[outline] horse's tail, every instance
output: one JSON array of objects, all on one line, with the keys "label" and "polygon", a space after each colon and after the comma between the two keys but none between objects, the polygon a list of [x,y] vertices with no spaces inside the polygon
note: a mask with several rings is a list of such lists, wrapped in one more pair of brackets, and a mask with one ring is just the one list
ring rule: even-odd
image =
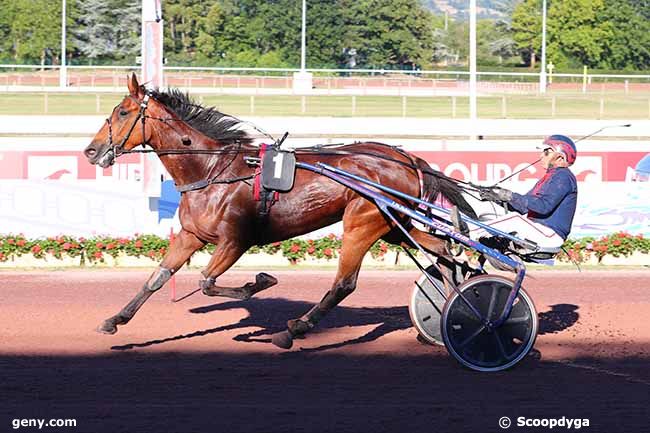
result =
[{"label": "horse's tail", "polygon": [[431,203],[439,199],[440,194],[452,204],[457,206],[460,211],[471,218],[476,219],[477,215],[471,206],[462,195],[463,189],[459,185],[457,180],[447,176],[440,172],[432,169],[427,162],[420,158],[417,158],[417,165],[423,175],[423,180],[422,199]]}]

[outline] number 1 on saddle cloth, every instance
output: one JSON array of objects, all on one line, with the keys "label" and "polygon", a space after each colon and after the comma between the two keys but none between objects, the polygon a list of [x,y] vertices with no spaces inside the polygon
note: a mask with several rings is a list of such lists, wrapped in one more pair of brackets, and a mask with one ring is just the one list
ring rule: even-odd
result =
[{"label": "number 1 on saddle cloth", "polygon": [[262,202],[259,210],[260,216],[264,219],[268,214],[273,204],[279,200],[279,192],[289,192],[293,187],[295,179],[296,161],[295,153],[291,152],[282,151],[274,147],[263,144],[260,149],[259,159],[260,163],[260,167],[256,170],[256,176],[254,181],[253,192],[254,200]]}]

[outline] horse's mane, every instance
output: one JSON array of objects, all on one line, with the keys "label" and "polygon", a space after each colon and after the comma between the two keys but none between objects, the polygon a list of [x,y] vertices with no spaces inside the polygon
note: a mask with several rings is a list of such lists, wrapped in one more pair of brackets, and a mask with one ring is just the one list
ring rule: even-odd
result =
[{"label": "horse's mane", "polygon": [[205,135],[223,144],[232,144],[237,143],[248,144],[253,140],[248,135],[246,131],[238,128],[243,122],[238,119],[220,112],[214,107],[204,107],[193,100],[188,94],[183,92],[178,89],[171,89],[167,91],[163,91],[159,89],[148,90],[152,98],[153,98],[175,113],[179,118],[193,128],[199,131]]}]

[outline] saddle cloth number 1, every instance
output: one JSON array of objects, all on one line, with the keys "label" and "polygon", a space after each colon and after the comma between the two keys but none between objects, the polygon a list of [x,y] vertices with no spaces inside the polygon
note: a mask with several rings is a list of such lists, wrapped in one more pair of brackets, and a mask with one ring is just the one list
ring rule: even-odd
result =
[{"label": "saddle cloth number 1", "polygon": [[264,189],[282,192],[286,192],[292,189],[294,184],[296,159],[294,153],[270,149],[264,154],[262,168],[262,175],[261,182]]}]

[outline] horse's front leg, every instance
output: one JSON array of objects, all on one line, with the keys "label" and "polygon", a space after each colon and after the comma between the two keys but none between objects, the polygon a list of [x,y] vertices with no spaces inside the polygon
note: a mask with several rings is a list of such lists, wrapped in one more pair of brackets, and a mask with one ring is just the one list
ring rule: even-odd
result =
[{"label": "horse's front leg", "polygon": [[194,252],[203,247],[206,244],[188,231],[181,230],[170,247],[159,267],[149,278],[142,288],[130,302],[117,314],[104,321],[97,329],[100,333],[113,334],[117,332],[117,326],[128,323],[151,295],[162,287],[171,277],[175,273],[184,265]]},{"label": "horse's front leg", "polygon": [[278,282],[276,278],[266,273],[257,273],[255,282],[250,282],[240,287],[226,287],[216,285],[216,279],[230,268],[241,256],[247,249],[235,242],[221,242],[217,246],[206,268],[202,272],[206,279],[200,282],[200,287],[205,295],[210,296],[220,296],[243,300],[251,298],[254,294],[273,286]]}]

